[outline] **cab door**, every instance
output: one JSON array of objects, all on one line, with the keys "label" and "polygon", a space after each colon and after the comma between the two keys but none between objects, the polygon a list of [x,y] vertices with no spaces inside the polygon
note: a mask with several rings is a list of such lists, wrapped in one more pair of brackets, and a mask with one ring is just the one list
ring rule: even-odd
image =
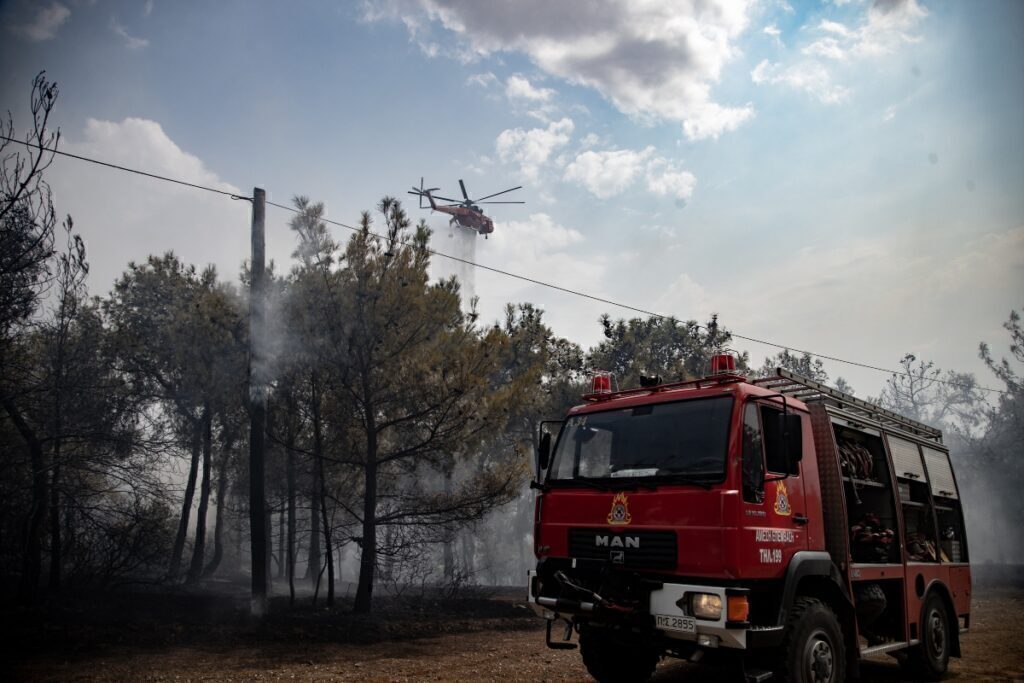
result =
[{"label": "cab door", "polygon": [[[762,576],[776,576],[787,567],[793,554],[808,547],[807,530],[808,517],[805,502],[805,494],[800,462],[788,468],[784,453],[780,426],[781,408],[772,403],[752,401],[745,406],[744,419],[744,460],[743,469],[744,491],[744,512],[748,538],[743,553],[750,566],[756,567],[755,574]],[[801,414],[801,420],[806,421],[807,417]]]}]

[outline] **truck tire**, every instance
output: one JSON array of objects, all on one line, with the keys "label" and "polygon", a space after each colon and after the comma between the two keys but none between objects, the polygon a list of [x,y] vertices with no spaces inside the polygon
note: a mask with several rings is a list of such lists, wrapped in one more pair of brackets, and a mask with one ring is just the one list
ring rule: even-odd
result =
[{"label": "truck tire", "polygon": [[782,660],[779,665],[779,680],[795,683],[843,683],[846,675],[846,655],[844,641],[840,625],[835,613],[823,602],[816,598],[803,596],[796,599],[789,616],[781,650]]},{"label": "truck tire", "polygon": [[584,625],[580,632],[580,649],[583,662],[591,676],[599,683],[643,683],[649,680],[657,665],[660,655],[657,650],[638,640],[616,637],[615,631]]},{"label": "truck tire", "polygon": [[940,680],[947,671],[953,635],[950,630],[950,623],[945,603],[939,595],[933,592],[926,598],[922,611],[919,631],[921,635],[920,643],[908,651],[906,659],[902,662],[904,669],[921,680],[932,681]]}]

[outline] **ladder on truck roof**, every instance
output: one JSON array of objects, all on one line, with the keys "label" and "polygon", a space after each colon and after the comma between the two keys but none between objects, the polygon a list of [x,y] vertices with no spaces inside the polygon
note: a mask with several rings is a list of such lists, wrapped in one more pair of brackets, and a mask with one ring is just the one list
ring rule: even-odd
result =
[{"label": "ladder on truck roof", "polygon": [[794,372],[781,368],[776,368],[776,376],[753,380],[754,384],[799,400],[805,403],[823,403],[832,410],[852,419],[869,420],[889,429],[897,429],[924,439],[933,440],[941,444],[942,432],[937,429],[841,391],[823,384]]}]

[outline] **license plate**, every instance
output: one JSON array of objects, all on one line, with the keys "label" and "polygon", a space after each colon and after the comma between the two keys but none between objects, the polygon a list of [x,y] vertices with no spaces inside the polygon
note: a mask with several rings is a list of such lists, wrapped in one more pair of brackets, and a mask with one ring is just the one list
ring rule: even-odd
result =
[{"label": "license plate", "polygon": [[656,620],[656,628],[663,630],[668,630],[680,632],[692,633],[696,633],[696,626],[694,618],[680,616],[658,615],[654,615]]}]

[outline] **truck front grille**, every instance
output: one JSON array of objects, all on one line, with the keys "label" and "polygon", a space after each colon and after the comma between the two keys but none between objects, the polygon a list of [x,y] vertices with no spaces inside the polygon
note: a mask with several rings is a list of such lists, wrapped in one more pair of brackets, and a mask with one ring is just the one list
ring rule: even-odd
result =
[{"label": "truck front grille", "polygon": [[574,528],[569,530],[569,552],[571,557],[579,559],[591,559],[608,561],[615,565],[636,569],[672,569],[676,568],[677,550],[677,538],[675,533],[671,531],[628,530],[614,531],[603,529]]}]

